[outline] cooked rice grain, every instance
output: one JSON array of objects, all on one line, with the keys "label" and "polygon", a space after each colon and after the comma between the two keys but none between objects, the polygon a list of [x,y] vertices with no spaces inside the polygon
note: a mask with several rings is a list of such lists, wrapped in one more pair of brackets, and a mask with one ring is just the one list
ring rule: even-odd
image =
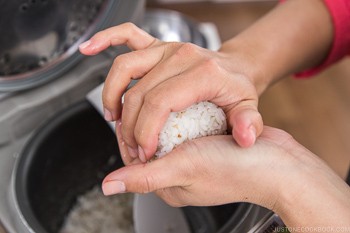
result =
[{"label": "cooked rice grain", "polygon": [[178,112],[172,112],[164,126],[159,135],[158,147],[157,148],[156,157],[161,157],[173,150],[176,146],[188,140],[189,140],[205,136],[226,134],[227,126],[226,120],[226,116],[222,109],[212,103],[206,101],[195,104],[182,111]]},{"label": "cooked rice grain", "polygon": [[100,189],[100,187],[96,187],[79,197],[76,204],[69,213],[60,232],[61,233],[134,233],[133,219],[132,214],[132,208],[133,194],[122,194],[105,197]]}]

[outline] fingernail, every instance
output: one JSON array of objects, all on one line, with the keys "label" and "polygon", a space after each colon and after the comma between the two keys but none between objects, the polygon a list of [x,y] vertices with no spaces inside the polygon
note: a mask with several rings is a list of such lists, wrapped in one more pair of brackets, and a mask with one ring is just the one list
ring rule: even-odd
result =
[{"label": "fingernail", "polygon": [[138,156],[138,150],[130,147],[128,145],[127,148],[129,155],[133,158],[137,158]]},{"label": "fingernail", "polygon": [[91,43],[91,42],[92,41],[88,40],[79,45],[80,50],[81,49],[84,49],[88,47]]},{"label": "fingernail", "polygon": [[138,147],[138,152],[140,160],[145,163],[146,161],[146,157],[143,149],[139,146]]},{"label": "fingernail", "polygon": [[256,138],[256,130],[254,126],[252,124],[249,128],[249,131],[254,142],[255,142]]},{"label": "fingernail", "polygon": [[108,109],[104,108],[104,117],[106,121],[113,121],[113,115],[112,114]]},{"label": "fingernail", "polygon": [[116,180],[112,180],[107,182],[102,185],[102,190],[105,196],[121,193],[125,193],[126,191],[126,187],[124,182]]},{"label": "fingernail", "polygon": [[120,119],[116,121],[116,125],[119,126],[121,126],[122,123]]}]

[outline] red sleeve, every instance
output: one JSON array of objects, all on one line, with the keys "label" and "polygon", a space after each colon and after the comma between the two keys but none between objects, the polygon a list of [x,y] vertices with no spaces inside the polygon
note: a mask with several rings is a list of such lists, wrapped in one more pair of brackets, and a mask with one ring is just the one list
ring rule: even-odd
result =
[{"label": "red sleeve", "polygon": [[[334,34],[333,38],[332,47],[326,59],[318,66],[302,72],[296,75],[296,77],[303,78],[311,76],[316,74],[320,72],[332,64],[336,62],[342,58],[350,53],[350,0],[324,0],[325,3],[331,15],[334,27]],[[282,3],[285,0],[281,0]]]}]

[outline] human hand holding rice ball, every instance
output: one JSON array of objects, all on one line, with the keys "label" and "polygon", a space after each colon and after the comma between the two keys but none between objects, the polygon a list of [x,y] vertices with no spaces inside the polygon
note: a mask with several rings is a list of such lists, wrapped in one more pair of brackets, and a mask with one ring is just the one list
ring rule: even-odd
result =
[{"label": "human hand holding rice ball", "polygon": [[[207,101],[204,101],[193,105],[179,112],[171,112],[168,118],[159,134],[158,139],[157,151],[155,153],[154,159],[160,158],[170,152],[179,145],[189,140],[212,135],[223,135],[227,134],[227,127],[226,116],[223,110],[216,105]],[[125,143],[121,140],[121,122],[118,120],[116,131],[118,138],[119,146],[122,157],[125,161],[128,152]],[[129,165],[129,162],[125,163]]]},{"label": "human hand holding rice ball", "polygon": [[[249,147],[253,145],[256,139],[262,132],[263,124],[260,114],[257,109],[258,101],[258,93],[262,92],[262,88],[257,89],[254,79],[259,72],[252,72],[246,67],[257,67],[255,62],[251,60],[251,56],[246,57],[236,49],[232,55],[232,48],[223,46],[220,51],[211,51],[189,43],[162,42],[143,31],[131,23],[125,23],[99,32],[80,46],[80,51],[86,55],[94,55],[104,50],[110,46],[126,45],[134,51],[117,56],[106,79],[103,91],[103,102],[105,110],[105,119],[109,121],[118,121],[117,128],[119,146],[127,149],[122,161],[129,165],[134,159],[145,162],[153,157],[157,150],[159,136],[166,121],[172,112],[180,112],[196,103],[207,101],[220,107],[226,116],[227,126],[235,141],[242,147]],[[133,79],[139,79],[137,84],[127,91],[128,86]],[[120,100],[125,93],[124,103]]]}]

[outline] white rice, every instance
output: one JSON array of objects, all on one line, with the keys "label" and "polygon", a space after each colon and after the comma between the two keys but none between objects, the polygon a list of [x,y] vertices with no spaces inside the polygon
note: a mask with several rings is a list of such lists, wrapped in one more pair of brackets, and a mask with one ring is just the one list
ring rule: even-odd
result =
[{"label": "white rice", "polygon": [[78,198],[77,203],[72,209],[66,219],[63,226],[60,231],[60,233],[134,233],[133,219],[132,214],[133,195],[128,193],[111,196],[108,197],[104,196],[100,188],[96,186],[91,190],[79,197]]},{"label": "white rice", "polygon": [[156,157],[161,157],[173,150],[176,146],[188,140],[189,140],[205,136],[226,134],[227,126],[226,120],[226,116],[222,109],[212,103],[208,102],[201,102],[191,106],[184,110],[179,112],[172,112],[164,126],[159,135]]}]

